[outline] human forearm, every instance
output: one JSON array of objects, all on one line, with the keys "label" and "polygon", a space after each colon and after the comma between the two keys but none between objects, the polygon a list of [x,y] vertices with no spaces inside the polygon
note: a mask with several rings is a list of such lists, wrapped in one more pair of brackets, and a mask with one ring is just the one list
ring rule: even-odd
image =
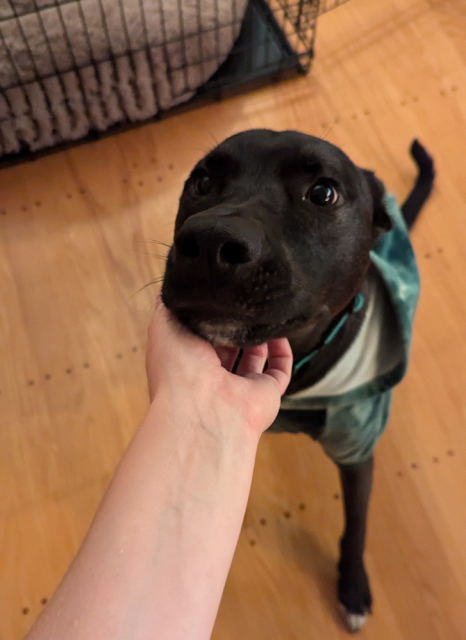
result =
[{"label": "human forearm", "polygon": [[77,557],[29,640],[67,640],[112,639],[203,640],[209,638],[239,533],[251,482],[257,439],[243,430],[222,439],[203,428],[189,407],[176,406],[159,396],[154,402],[147,418],[139,429],[122,461]]}]

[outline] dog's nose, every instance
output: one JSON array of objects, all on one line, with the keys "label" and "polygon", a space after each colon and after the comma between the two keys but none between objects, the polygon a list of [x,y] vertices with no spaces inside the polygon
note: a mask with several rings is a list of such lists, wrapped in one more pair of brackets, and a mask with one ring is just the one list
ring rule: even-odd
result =
[{"label": "dog's nose", "polygon": [[228,216],[201,216],[189,217],[174,238],[174,243],[176,248],[177,260],[183,262],[190,268],[207,268],[209,272],[216,271],[224,271],[240,265],[255,263],[261,255],[263,243],[260,228],[252,221],[240,217]]}]

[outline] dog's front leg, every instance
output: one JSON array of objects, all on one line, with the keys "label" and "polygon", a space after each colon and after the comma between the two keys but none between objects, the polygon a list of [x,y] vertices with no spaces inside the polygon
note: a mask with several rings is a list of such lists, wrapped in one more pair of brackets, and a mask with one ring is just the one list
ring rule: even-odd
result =
[{"label": "dog's front leg", "polygon": [[344,608],[344,616],[349,628],[353,632],[358,631],[366,621],[366,614],[371,612],[372,600],[370,589],[363,558],[365,543],[368,508],[372,484],[373,470],[373,457],[359,465],[339,467],[344,500],[345,520],[345,530],[340,542],[341,555],[339,564],[338,595],[339,601]]}]

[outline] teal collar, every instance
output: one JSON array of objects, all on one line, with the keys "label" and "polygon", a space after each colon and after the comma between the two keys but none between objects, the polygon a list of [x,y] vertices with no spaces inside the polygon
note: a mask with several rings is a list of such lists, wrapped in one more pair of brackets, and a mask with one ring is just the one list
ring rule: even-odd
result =
[{"label": "teal collar", "polygon": [[364,304],[364,298],[362,294],[358,293],[354,299],[352,307],[343,315],[335,326],[330,330],[329,334],[325,337],[324,341],[309,354],[305,356],[296,363],[293,368],[293,374],[297,373],[300,369],[314,358],[319,352],[322,346],[330,344],[345,324],[350,315],[361,310]]}]

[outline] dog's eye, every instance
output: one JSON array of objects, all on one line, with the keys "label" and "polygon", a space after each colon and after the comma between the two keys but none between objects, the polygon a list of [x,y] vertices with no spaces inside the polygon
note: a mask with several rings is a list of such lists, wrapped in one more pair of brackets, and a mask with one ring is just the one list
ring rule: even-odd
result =
[{"label": "dog's eye", "polygon": [[195,179],[194,184],[194,189],[197,195],[207,195],[211,190],[212,186],[212,182],[207,174],[202,174]]},{"label": "dog's eye", "polygon": [[306,195],[306,198],[316,205],[324,207],[332,205],[337,202],[339,197],[338,193],[333,185],[326,181],[321,181],[314,184],[309,190]]}]

